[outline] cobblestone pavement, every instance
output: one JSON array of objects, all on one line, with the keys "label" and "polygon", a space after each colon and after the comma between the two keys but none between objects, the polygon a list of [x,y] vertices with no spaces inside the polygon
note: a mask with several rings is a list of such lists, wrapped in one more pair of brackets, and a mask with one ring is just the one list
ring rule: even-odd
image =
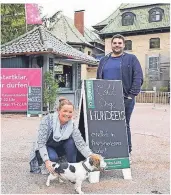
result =
[{"label": "cobblestone pavement", "polygon": [[[143,194],[170,194],[170,168],[170,139],[169,122],[170,110],[169,106],[157,106],[154,110],[150,104],[137,104],[134,111],[131,124],[132,128],[132,137],[133,147],[131,171],[132,171],[133,180],[124,180],[121,170],[115,170],[106,172],[101,174],[100,183],[90,184],[87,180],[83,184],[83,191],[87,194],[134,194],[138,193]],[[29,152],[34,138],[36,134],[36,129],[40,123],[40,118],[36,117],[27,118],[25,115],[1,115],[1,174],[1,193],[4,194],[74,194],[73,185],[69,183],[65,184],[60,184],[56,181],[52,181],[51,186],[47,187],[45,183],[48,176],[32,174],[29,171]]]}]

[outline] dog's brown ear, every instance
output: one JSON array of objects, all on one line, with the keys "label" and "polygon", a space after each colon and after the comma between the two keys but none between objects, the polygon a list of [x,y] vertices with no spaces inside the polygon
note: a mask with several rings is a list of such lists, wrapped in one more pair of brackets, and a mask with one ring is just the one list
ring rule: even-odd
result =
[{"label": "dog's brown ear", "polygon": [[100,168],[100,159],[95,159],[94,164],[95,167]]},{"label": "dog's brown ear", "polygon": [[92,156],[91,154],[90,160],[90,164],[93,165],[98,168],[100,167],[100,156],[95,154],[93,154]]}]

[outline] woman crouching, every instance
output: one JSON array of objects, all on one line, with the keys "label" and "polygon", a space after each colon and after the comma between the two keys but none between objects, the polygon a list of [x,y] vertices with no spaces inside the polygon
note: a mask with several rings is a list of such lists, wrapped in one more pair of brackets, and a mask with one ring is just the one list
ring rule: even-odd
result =
[{"label": "woman crouching", "polygon": [[43,118],[41,122],[38,130],[38,134],[36,142],[34,142],[33,147],[30,158],[30,172],[37,173],[47,174],[49,172],[53,173],[52,162],[56,162],[60,156],[66,156],[68,162],[72,163],[76,162],[77,150],[78,149],[82,155],[86,158],[93,153],[86,144],[78,128],[74,124],[72,119],[74,112],[74,107],[72,103],[68,100],[64,98],[59,100],[59,106],[56,112],[47,115]]}]

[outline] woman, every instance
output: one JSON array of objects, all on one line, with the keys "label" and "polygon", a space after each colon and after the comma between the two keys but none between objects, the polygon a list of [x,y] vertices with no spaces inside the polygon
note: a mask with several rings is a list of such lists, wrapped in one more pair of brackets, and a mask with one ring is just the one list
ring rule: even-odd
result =
[{"label": "woman", "polygon": [[[37,141],[33,145],[33,149],[31,153],[30,160],[30,172],[46,174],[45,173],[46,168],[51,174],[53,171],[53,167],[51,166],[52,162],[57,162],[59,157],[65,155],[68,162],[72,163],[76,162],[77,150],[78,149],[82,155],[86,158],[93,153],[86,144],[82,137],[80,132],[73,122],[72,119],[74,111],[74,107],[72,103],[68,100],[64,98],[59,100],[59,106],[56,113],[46,115],[42,120],[39,127],[38,132]],[[44,166],[45,163],[45,168]]]}]

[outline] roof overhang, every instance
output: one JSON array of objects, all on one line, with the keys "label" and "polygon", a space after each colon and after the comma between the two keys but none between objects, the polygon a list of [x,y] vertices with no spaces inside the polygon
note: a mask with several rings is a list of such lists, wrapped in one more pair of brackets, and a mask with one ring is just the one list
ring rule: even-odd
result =
[{"label": "roof overhang", "polygon": [[148,29],[144,29],[133,31],[116,32],[108,33],[103,33],[99,34],[101,37],[106,38],[110,38],[114,35],[117,34],[121,34],[126,36],[141,35],[145,34],[158,33],[170,32],[170,27],[160,27],[162,28]]},{"label": "roof overhang", "polygon": [[[42,52],[28,52],[18,53],[2,54],[1,55],[2,59],[3,57],[14,56],[28,55],[26,56],[31,55],[46,54],[52,54],[56,55],[62,59],[65,60],[72,62],[77,62],[83,64],[97,65],[98,63],[99,62],[94,62],[82,59],[77,59],[71,56],[68,56],[64,54],[60,54],[56,52],[53,52],[46,51]],[[62,57],[64,58],[61,58]]]},{"label": "roof overhang", "polygon": [[96,25],[92,26],[93,28],[97,30],[102,29],[108,24],[103,24],[105,25]]},{"label": "roof overhang", "polygon": [[93,45],[85,43],[72,42],[68,42],[66,43],[72,46],[73,45],[77,45],[86,46],[91,48],[95,47]]},{"label": "roof overhang", "polygon": [[62,59],[63,62],[68,62],[75,63],[84,64],[97,66],[99,62],[95,63],[87,62],[86,61],[84,62],[80,60],[74,59]]}]

